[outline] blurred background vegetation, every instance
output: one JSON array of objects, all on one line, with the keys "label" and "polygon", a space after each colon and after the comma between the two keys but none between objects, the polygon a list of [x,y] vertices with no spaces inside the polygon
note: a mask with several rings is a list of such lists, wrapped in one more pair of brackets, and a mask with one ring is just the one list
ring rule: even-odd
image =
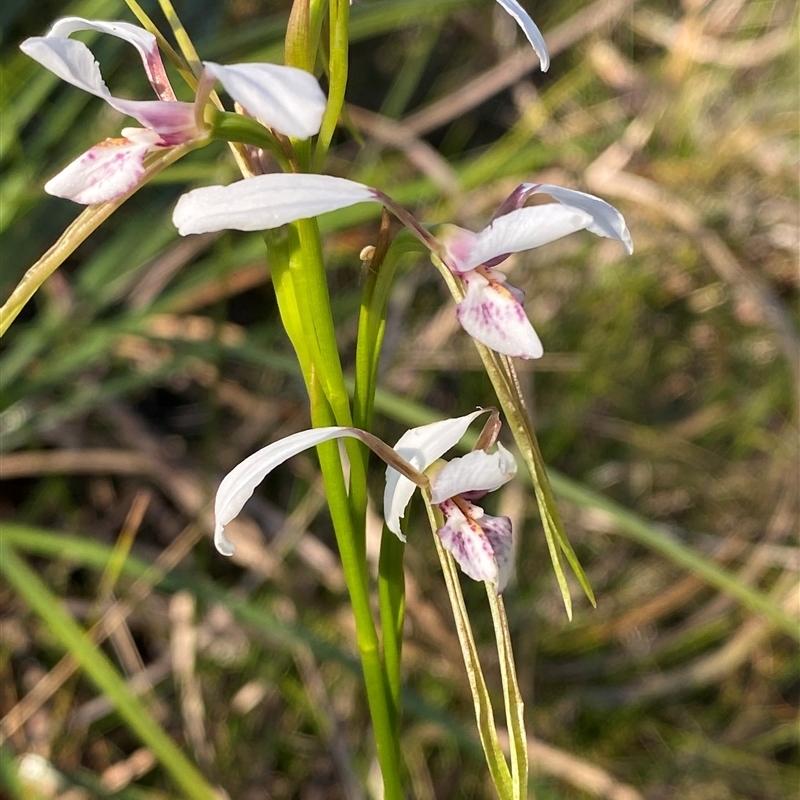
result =
[{"label": "blurred background vegetation", "polygon": [[[341,131],[328,170],[382,187],[427,219],[480,227],[516,183],[537,179],[592,191],[619,206],[638,248],[630,259],[612,242],[580,234],[507,262],[545,345],[546,357],[520,366],[568,531],[598,595],[598,609],[579,599],[573,623],[566,622],[530,492],[521,480],[497,494],[518,530],[516,576],[506,595],[526,709],[536,798],[787,799],[798,792],[798,390],[798,8],[788,0],[530,0],[524,3],[546,35],[554,63],[544,76],[509,18],[490,0],[357,0],[352,9],[350,115],[365,144]],[[239,176],[222,143],[193,154],[136,194],[53,275],[2,341],[2,615],[0,619],[0,777],[10,797],[175,799],[177,788],[131,722],[66,654],[61,607],[84,628],[99,623],[94,637],[116,666],[117,691],[140,701],[212,783],[237,800],[375,797],[377,767],[354,659],[352,623],[313,455],[298,457],[268,480],[237,525],[237,554],[224,560],[211,547],[208,502],[222,473],[262,444],[308,425],[303,388],[279,323],[261,238],[237,233],[179,239],[169,221],[174,200],[189,185],[232,181]],[[99,101],[59,82],[16,49],[64,14],[133,21],[122,0],[4,1],[1,19],[2,298],[78,213],[76,205],[44,195],[41,185],[87,146],[121,130],[121,119]],[[491,798],[492,794],[476,737],[468,687],[433,546],[421,520],[407,553],[408,608],[403,735],[410,798]],[[403,269],[391,301],[375,432],[392,442],[405,427],[492,401],[491,390],[437,273],[423,261]],[[223,62],[280,59],[289,2],[179,0],[175,5],[203,58]],[[342,359],[351,365],[361,280],[358,252],[377,235],[376,209],[361,207],[323,218]],[[99,37],[92,44],[114,93],[149,97],[134,49]],[[489,662],[494,648],[481,587],[464,586]]]}]

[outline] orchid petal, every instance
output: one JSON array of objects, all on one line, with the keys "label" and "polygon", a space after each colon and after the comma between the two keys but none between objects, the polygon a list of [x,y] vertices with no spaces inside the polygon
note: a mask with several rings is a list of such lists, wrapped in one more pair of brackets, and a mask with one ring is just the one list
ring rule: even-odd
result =
[{"label": "orchid petal", "polygon": [[196,124],[194,105],[186,102],[153,100],[143,101],[122,99],[110,96],[105,98],[106,102],[119,112],[135,118],[139,123],[158,132],[162,137],[164,145],[177,145],[188,141],[199,136]]},{"label": "orchid petal", "polygon": [[181,235],[210,232],[228,229],[247,231],[257,231],[274,228],[287,223],[368,201],[378,201],[372,188],[349,180],[325,175],[274,173],[255,177],[226,186],[214,186],[195,189],[180,197],[173,214],[173,221]]},{"label": "orchid petal", "polygon": [[472,517],[466,516],[453,501],[449,500],[441,504],[440,508],[445,518],[445,525],[436,531],[444,548],[450,552],[465,574],[474,580],[490,582],[496,584],[498,580],[498,565],[492,545],[480,526]]},{"label": "orchid petal", "polygon": [[224,555],[232,555],[236,546],[225,535],[224,529],[240,512],[256,488],[273,469],[304,450],[330,440],[346,437],[359,438],[360,431],[349,428],[333,426],[306,430],[290,435],[261,449],[244,460],[225,476],[217,491],[215,502],[215,529],[214,540],[217,550]]},{"label": "orchid petal", "polygon": [[220,82],[231,97],[235,100],[251,115],[266,125],[286,135],[303,139],[318,133],[326,106],[326,97],[313,75],[301,69],[265,63],[249,63],[224,66],[211,62],[204,62],[204,68],[207,73]]},{"label": "orchid petal", "polygon": [[504,516],[500,517],[493,516],[484,513],[481,517],[476,518],[491,546],[496,560],[498,572],[496,590],[499,595],[506,586],[511,573],[513,558],[512,528],[510,519]]},{"label": "orchid petal", "polygon": [[149,80],[160,99],[174,101],[175,96],[168,79],[158,49],[156,37],[147,30],[126,22],[110,22],[89,20],[79,17],[65,17],[55,22],[47,34],[47,38],[66,38],[76,31],[90,30],[114,36],[132,44],[138,51]]},{"label": "orchid petal", "polygon": [[496,452],[490,454],[482,450],[475,450],[464,456],[452,459],[432,478],[431,491],[431,502],[438,504],[450,498],[472,491],[487,492],[494,491],[509,481],[516,475],[517,467],[514,457],[502,444],[498,443]]},{"label": "orchid petal", "polygon": [[525,312],[523,306],[510,290],[499,281],[489,281],[478,272],[469,272],[464,277],[467,288],[466,297],[457,305],[456,312],[459,323],[469,335],[489,348],[505,355],[529,359],[540,358],[543,354],[543,347]]},{"label": "orchid petal", "polygon": [[518,209],[496,219],[479,233],[473,233],[460,229],[455,233],[451,233],[445,245],[453,263],[448,265],[457,274],[465,273],[500,256],[530,249],[546,244],[589,226],[593,221],[591,215],[578,209],[556,204],[550,204]]},{"label": "orchid petal", "polygon": [[541,69],[544,73],[548,70],[550,62],[549,55],[544,37],[529,15],[516,0],[497,0],[498,3],[513,17],[525,34],[540,62]]},{"label": "orchid petal", "polygon": [[22,42],[19,49],[66,82],[95,96],[107,100],[111,95],[103,80],[99,67],[91,51],[81,42],[64,38],[31,37]]},{"label": "orchid petal", "polygon": [[22,51],[55,74],[64,81],[105,101],[119,112],[135,118],[144,126],[153,128],[172,140],[164,143],[177,144],[196,136],[193,105],[189,103],[157,100],[143,101],[121,99],[112,96],[104,82],[97,63],[92,53],[82,42],[66,38],[33,37],[26,40],[20,46]]},{"label": "orchid petal", "polygon": [[619,240],[629,255],[633,253],[633,245],[631,236],[623,216],[615,207],[603,200],[593,195],[549,184],[525,185],[529,194],[543,193],[548,194],[564,206],[577,209],[589,214],[592,218],[591,224],[585,226],[587,230],[599,236]]},{"label": "orchid petal", "polygon": [[[480,409],[470,414],[457,418],[443,420],[409,430],[398,441],[394,447],[396,452],[418,470],[423,471],[450,449],[463,437],[472,421],[486,410]],[[400,521],[416,487],[414,483],[391,467],[387,467],[384,497],[384,515],[388,529],[404,540],[400,527]]]},{"label": "orchid petal", "polygon": [[108,139],[85,152],[44,185],[46,193],[86,205],[104,202],[115,199],[131,191],[141,180],[144,172],[143,159],[153,146],[146,141],[133,141],[125,139]]}]

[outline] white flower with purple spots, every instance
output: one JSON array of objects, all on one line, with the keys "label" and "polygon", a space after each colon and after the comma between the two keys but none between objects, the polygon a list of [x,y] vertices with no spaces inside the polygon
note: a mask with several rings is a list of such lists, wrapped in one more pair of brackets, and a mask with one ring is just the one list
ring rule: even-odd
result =
[{"label": "white flower with purple spots", "polygon": [[[505,201],[490,224],[477,233],[452,225],[441,226],[435,238],[408,212],[379,190],[342,178],[323,175],[291,174],[268,174],[225,186],[201,187],[181,196],[173,214],[173,221],[182,235],[230,229],[252,231],[274,228],[287,223],[365,202],[380,202],[393,212],[465,286],[465,297],[456,305],[460,325],[476,340],[505,355],[530,359],[542,356],[543,347],[524,310],[522,292],[506,283],[506,276],[495,267],[512,253],[533,249],[585,228],[596,235],[619,240],[629,254],[634,248],[623,216],[611,205],[592,195],[547,184],[523,184]],[[534,194],[547,194],[558,202],[523,208],[525,201]]]},{"label": "white flower with purple spots", "polygon": [[[445,524],[436,531],[445,549],[450,552],[464,573],[475,580],[486,581],[494,585],[498,594],[504,589],[509,577],[512,560],[512,532],[510,518],[491,516],[473,501],[505,484],[515,476],[517,469],[516,463],[510,452],[499,443],[493,453],[475,450],[462,457],[454,458],[436,470],[436,462],[461,439],[469,425],[483,411],[477,411],[463,417],[434,423],[410,430],[393,447],[396,453],[422,471],[434,467],[430,476],[430,500],[442,513]],[[387,527],[402,539],[400,521],[416,487],[410,480],[390,466],[387,467],[384,511]]]},{"label": "white flower with purple spots", "polygon": [[273,469],[300,452],[323,442],[349,437],[360,439],[387,463],[384,503],[384,514],[388,528],[405,542],[400,522],[416,488],[423,487],[430,492],[431,502],[443,512],[445,523],[437,532],[445,549],[451,552],[465,573],[473,579],[489,581],[501,592],[507,582],[511,561],[511,524],[508,518],[490,516],[472,501],[508,482],[516,473],[516,464],[512,455],[499,443],[493,453],[477,450],[444,464],[430,478],[424,473],[464,436],[470,424],[486,410],[481,409],[461,417],[444,420],[410,430],[391,448],[370,434],[355,428],[334,426],[301,431],[264,447],[241,462],[221,481],[215,500],[215,545],[222,554],[231,555],[236,548],[225,532],[226,526],[238,515],[256,488]]},{"label": "white flower with purple spots", "polygon": [[[45,36],[29,38],[21,44],[22,51],[68,83],[103,100],[117,111],[137,120],[143,128],[123,128],[121,137],[107,139],[81,155],[45,185],[47,193],[86,205],[113,200],[129,192],[139,184],[145,172],[144,159],[150,153],[205,138],[209,130],[203,119],[205,104],[214,82],[219,81],[230,95],[252,115],[268,126],[286,135],[306,138],[318,132],[325,106],[325,97],[313,76],[300,70],[269,64],[247,64],[224,66],[206,62],[194,103],[178,101],[168,79],[153,34],[130,23],[93,21],[77,17],[67,17],[56,22]],[[113,96],[107,87],[92,53],[82,42],[70,38],[72,33],[90,30],[120,38],[136,47],[157,100],[128,100]]]},{"label": "white flower with purple spots", "polygon": [[[495,267],[511,254],[542,246],[584,228],[600,236],[618,239],[630,255],[633,249],[631,237],[622,216],[614,207],[594,196],[572,190],[546,184],[523,184],[514,191],[488,226],[476,233],[454,226],[446,226],[436,234],[446,250],[442,262],[463,281],[466,291],[465,297],[457,306],[458,319],[462,326],[471,336],[491,349],[506,355],[529,359],[542,357],[543,347],[523,308],[524,293],[506,283],[506,276]],[[523,208],[524,202],[533,194],[548,194],[558,203]]]}]

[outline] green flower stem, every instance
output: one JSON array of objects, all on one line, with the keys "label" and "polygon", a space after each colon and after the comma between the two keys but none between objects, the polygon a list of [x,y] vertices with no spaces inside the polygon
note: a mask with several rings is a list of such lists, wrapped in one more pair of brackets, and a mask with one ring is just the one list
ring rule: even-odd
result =
[{"label": "green flower stem", "polygon": [[[352,424],[348,395],[339,360],[317,225],[312,219],[303,221],[264,235],[269,247],[274,286],[282,319],[296,351],[309,394],[312,424],[316,427]],[[378,636],[371,610],[365,543],[366,485],[366,458],[358,448],[349,448],[351,479],[348,493],[337,443],[329,442],[317,448],[327,498],[355,620],[358,648],[361,658],[370,713],[372,718],[386,797],[395,800],[402,798],[399,735],[390,699]]]},{"label": "green flower stem", "polygon": [[[401,258],[413,252],[422,252],[423,246],[408,231],[402,230],[387,249],[390,222],[385,216],[375,253],[366,265],[367,271],[360,312],[356,349],[356,368],[353,399],[354,425],[370,431],[377,383],[377,372],[385,325],[389,293]],[[378,581],[379,608],[384,660],[395,725],[399,726],[401,711],[401,665],[402,639],[405,611],[405,586],[403,566],[405,544],[384,527],[381,538]]]},{"label": "green flower stem", "polygon": [[170,0],[158,0],[161,10],[172,30],[176,40],[183,55],[195,75],[199,77],[202,71],[202,63],[191,39],[178,16]]},{"label": "green flower stem", "polygon": [[[305,298],[299,305],[306,337],[310,342],[315,372],[333,412],[335,424],[345,426],[353,425],[349,394],[344,379],[338,352],[336,332],[332,314],[318,226],[315,219],[305,219],[294,224],[298,236],[297,245],[290,254],[289,264],[298,298]],[[367,503],[367,475],[368,451],[360,442],[350,439],[344,443],[350,460],[350,484],[349,498],[358,533],[356,541],[365,575],[367,570],[366,556],[365,526]]]},{"label": "green flower stem", "polygon": [[430,503],[430,494],[423,492],[427,513],[446,583],[473,700],[479,736],[485,755],[490,775],[501,800],[513,800],[515,795],[511,774],[498,740],[494,715],[469,618],[460,585],[457,567],[450,553],[445,550],[436,532],[444,523],[441,512]]},{"label": "green flower stem", "polygon": [[197,800],[217,800],[217,793],[151,715],[143,702],[133,693],[105,655],[87,638],[85,633],[34,571],[6,544],[0,539],[0,571],[9,583],[35,613],[45,622],[49,631],[76,660],[98,688],[114,706],[127,725],[154,754],[186,795]]},{"label": "green flower stem", "polygon": [[263,235],[268,251],[271,279],[278,305],[281,321],[296,353],[306,387],[311,385],[313,359],[308,349],[308,343],[304,336],[299,307],[291,272],[289,268],[289,238],[292,232],[290,227],[282,227],[277,229],[264,231]]},{"label": "green flower stem", "polygon": [[[380,653],[379,642],[371,609],[368,579],[351,512],[338,446],[335,442],[327,442],[317,447],[328,502],[346,582],[355,618],[357,643],[363,669],[368,701],[387,800],[401,800],[403,795],[400,771],[400,752],[399,733],[389,697],[386,675]],[[312,422],[316,428],[336,423],[331,408],[317,398],[318,393],[312,391]]]},{"label": "green flower stem", "polygon": [[401,659],[406,602],[404,574],[404,561],[405,543],[384,526],[382,531],[379,561],[378,594],[384,660],[390,701],[395,730],[399,730],[401,710]]},{"label": "green flower stem", "polygon": [[321,37],[323,24],[326,18],[326,14],[328,6],[328,0],[310,0],[310,29],[311,51],[316,55],[320,50]]},{"label": "green flower stem", "polygon": [[158,156],[149,163],[141,180],[131,191],[121,197],[109,202],[88,206],[67,228],[52,247],[32,266],[28,270],[0,309],[0,336],[2,336],[14,320],[44,282],[88,237],[146,182],[165,168],[196,148],[203,145],[207,140],[197,140],[173,148]]},{"label": "green flower stem", "polygon": [[318,137],[314,160],[314,171],[320,172],[327,153],[343,107],[348,76],[349,48],[349,30],[350,0],[329,0],[330,48],[328,101]]},{"label": "green flower stem", "polygon": [[528,766],[527,741],[524,720],[524,705],[520,694],[507,618],[502,597],[496,593],[495,588],[489,583],[485,584],[495,630],[504,696],[506,718],[508,727],[513,795],[514,800],[527,800]]},{"label": "green flower stem", "polygon": [[378,253],[367,267],[366,280],[361,305],[356,347],[356,361],[353,400],[353,416],[355,425],[368,431],[371,426],[375,393],[377,388],[377,373],[386,320],[386,313],[390,290],[401,259],[409,254],[427,252],[423,245],[409,232],[403,228],[394,239],[383,258]]}]

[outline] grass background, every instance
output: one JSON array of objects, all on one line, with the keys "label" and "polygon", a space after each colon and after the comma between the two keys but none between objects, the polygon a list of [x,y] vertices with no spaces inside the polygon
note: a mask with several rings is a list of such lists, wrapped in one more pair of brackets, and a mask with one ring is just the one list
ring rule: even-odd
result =
[{"label": "grass background", "polygon": [[[544,359],[522,364],[522,376],[567,527],[599,599],[596,611],[580,600],[571,625],[564,616],[530,493],[520,480],[500,491],[497,507],[515,520],[517,571],[506,597],[526,707],[536,798],[789,799],[798,787],[798,356],[798,66],[796,6],[785,0],[527,2],[555,57],[544,76],[510,20],[488,0],[358,0],[352,11],[351,115],[365,146],[341,131],[328,170],[379,186],[426,219],[479,228],[516,184],[529,179],[596,192],[623,210],[638,248],[630,259],[612,242],[581,234],[507,262],[545,345]],[[314,459],[303,455],[269,478],[233,532],[240,549],[227,561],[210,546],[209,500],[221,475],[254,448],[307,425],[304,391],[279,321],[260,239],[240,233],[178,239],[169,219],[174,200],[187,186],[235,180],[235,167],[221,143],[193,154],[140,191],[61,267],[2,342],[2,526],[0,646],[0,781],[11,797],[185,797],[175,777],[176,754],[142,738],[142,714],[172,739],[213,785],[238,800],[376,797],[377,768],[354,656],[352,623]],[[78,212],[76,205],[44,195],[42,183],[82,150],[121,128],[119,116],[94,99],[62,84],[16,49],[62,14],[133,21],[121,0],[33,3],[9,0],[2,5],[0,288],[3,298]],[[406,709],[403,724],[409,798],[492,797],[476,738],[468,689],[432,544],[421,520],[407,553]],[[435,271],[423,262],[406,266],[393,290],[375,432],[392,442],[409,425],[491,402],[491,388]],[[288,3],[237,0],[175,4],[201,55],[211,61],[280,60]],[[323,218],[341,356],[351,365],[361,282],[358,252],[377,235],[376,209],[361,207]],[[97,38],[92,44],[113,92],[148,97],[135,52],[116,40]],[[493,637],[479,586],[464,586],[490,663]],[[83,653],[68,623],[98,627],[99,648]],[[115,667],[98,690],[98,651]],[[23,787],[18,774],[41,776]]]}]

